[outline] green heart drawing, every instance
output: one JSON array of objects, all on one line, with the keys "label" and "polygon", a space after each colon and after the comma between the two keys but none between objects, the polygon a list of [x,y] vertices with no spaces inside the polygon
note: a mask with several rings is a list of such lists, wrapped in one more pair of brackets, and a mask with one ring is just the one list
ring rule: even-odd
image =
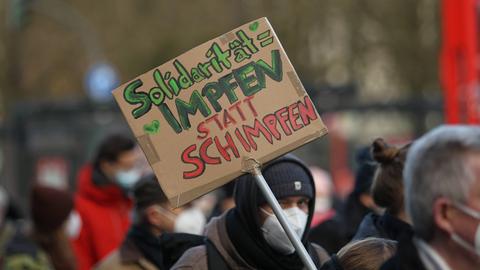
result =
[{"label": "green heart drawing", "polygon": [[249,29],[253,32],[254,32],[258,29],[259,23],[257,22],[253,22],[253,23],[249,25]]},{"label": "green heart drawing", "polygon": [[152,135],[158,133],[160,126],[160,122],[157,120],[153,120],[150,124],[148,123],[143,126],[143,131],[144,129],[145,133]]}]

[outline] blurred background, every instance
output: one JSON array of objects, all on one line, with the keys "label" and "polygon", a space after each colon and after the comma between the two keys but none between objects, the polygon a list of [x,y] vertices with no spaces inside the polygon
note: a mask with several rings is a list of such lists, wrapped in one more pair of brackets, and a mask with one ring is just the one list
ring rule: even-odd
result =
[{"label": "blurred background", "polygon": [[[472,64],[468,55],[454,52],[454,56],[444,55],[447,34],[444,30],[450,16],[468,19],[468,27],[454,24],[452,46],[457,46],[456,40],[468,39],[467,53],[475,46],[476,26],[477,3],[473,0],[323,0],[315,1],[261,0],[205,0],[201,1],[185,0],[98,1],[76,0],[2,0],[0,5],[0,185],[4,186],[23,209],[29,185],[34,181],[74,190],[77,168],[90,158],[99,140],[111,132],[131,133],[110,93],[114,87],[200,44],[259,17],[268,17],[301,79],[330,131],[329,135],[295,151],[306,161],[329,172],[339,195],[344,197],[352,188],[355,150],[381,136],[389,142],[404,144],[440,123],[469,121],[468,112],[463,113],[465,98],[457,101],[454,96],[446,100],[442,64],[450,59],[460,75],[451,79],[452,94],[477,88],[468,81]],[[465,8],[452,15],[447,13],[445,7],[449,3],[466,3]],[[458,113],[448,114],[444,105],[448,100]]]}]

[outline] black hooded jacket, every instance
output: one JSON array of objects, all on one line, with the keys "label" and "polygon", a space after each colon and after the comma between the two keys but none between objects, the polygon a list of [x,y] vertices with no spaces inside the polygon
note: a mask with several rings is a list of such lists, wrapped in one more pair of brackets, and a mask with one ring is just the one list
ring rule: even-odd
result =
[{"label": "black hooded jacket", "polygon": [[[213,267],[211,263],[213,261],[210,250],[204,246],[193,248],[187,251],[172,269],[178,270],[203,269],[262,269],[266,270],[275,269],[295,270],[305,269],[303,264],[296,252],[290,255],[283,255],[274,250],[264,239],[258,214],[258,204],[264,201],[261,192],[257,187],[254,178],[250,175],[245,175],[237,178],[234,192],[236,207],[218,217],[213,218],[206,227],[206,235],[225,263],[224,266]],[[306,228],[301,240],[318,269],[329,257],[325,250],[317,245],[310,244],[307,237],[313,213],[315,201],[313,197],[309,203],[309,210]],[[264,173],[274,164],[281,162],[289,162],[300,165],[308,175],[313,189],[314,189],[313,179],[309,170],[302,162],[291,155],[287,155],[271,162],[262,169]]]}]

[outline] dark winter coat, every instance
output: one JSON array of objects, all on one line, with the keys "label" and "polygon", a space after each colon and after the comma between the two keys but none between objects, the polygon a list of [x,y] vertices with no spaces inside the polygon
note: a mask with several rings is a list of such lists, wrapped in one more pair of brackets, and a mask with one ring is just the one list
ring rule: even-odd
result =
[{"label": "dark winter coat", "polygon": [[368,213],[370,214],[366,215],[359,227],[358,231],[352,240],[360,240],[369,237],[383,238],[398,241],[403,235],[412,236],[413,232],[411,225],[387,213],[380,216],[373,213]]},{"label": "dark winter coat", "polygon": [[353,238],[364,216],[370,213],[370,209],[361,204],[356,194],[351,194],[342,208],[333,218],[325,221],[313,228],[310,233],[309,240],[313,243],[319,244],[321,246],[326,249],[329,254],[332,254],[337,252]]},{"label": "dark winter coat", "polygon": [[[289,255],[281,255],[268,245],[263,236],[258,215],[258,206],[260,191],[257,187],[254,178],[246,174],[236,181],[235,198],[236,207],[219,217],[212,220],[207,226],[206,231],[206,235],[215,247],[229,269],[304,269],[303,264],[296,253]],[[189,249],[171,269],[209,269],[208,254],[206,246],[201,246]],[[301,239],[302,242],[318,268],[328,259],[328,255],[321,247],[311,245],[308,241],[308,234],[314,208],[314,198],[309,203],[309,210],[308,219],[305,232]],[[309,172],[305,165],[296,159],[291,159],[291,161],[299,164]],[[312,177],[310,177],[312,187],[314,186]]]},{"label": "dark winter coat", "polygon": [[388,260],[381,266],[380,270],[426,270],[420,258],[417,248],[413,242],[413,237],[404,236],[400,240],[398,244],[396,253],[392,258]]},{"label": "dark winter coat", "polygon": [[204,244],[206,237],[183,233],[164,233],[158,238],[149,231],[148,225],[134,225],[130,230],[122,245],[105,259],[101,261],[95,270],[113,270],[117,269],[122,270],[145,270],[170,269],[186,250],[194,246]]}]

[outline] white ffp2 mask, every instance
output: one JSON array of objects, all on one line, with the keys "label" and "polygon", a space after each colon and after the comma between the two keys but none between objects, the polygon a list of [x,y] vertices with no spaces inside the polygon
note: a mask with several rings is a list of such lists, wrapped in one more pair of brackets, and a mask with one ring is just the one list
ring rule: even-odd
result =
[{"label": "white ffp2 mask", "polygon": [[[478,256],[480,256],[480,224],[478,224],[477,227],[475,235],[474,246],[467,241],[460,237],[458,234],[454,233],[451,235],[451,239],[458,244],[464,248],[471,251],[477,255]],[[463,205],[464,204],[455,203],[454,205],[460,210],[464,213],[475,219],[480,221],[480,212],[470,208],[470,207]]]},{"label": "white ffp2 mask", "polygon": [[[276,216],[267,212],[264,209],[260,208],[268,216],[261,228],[264,237],[267,243],[274,249],[280,253],[285,255],[292,254],[295,250],[295,248],[286,234]],[[301,210],[297,207],[291,207],[293,208],[284,209],[283,211],[286,216],[289,223],[292,228],[299,238],[301,238],[305,230],[306,225],[308,217],[306,213]]]},{"label": "white ffp2 mask", "polygon": [[193,234],[202,235],[205,226],[206,220],[205,216],[201,210],[194,207],[192,207],[181,212],[177,217],[175,221],[174,228],[174,232],[180,233],[188,233]]}]

